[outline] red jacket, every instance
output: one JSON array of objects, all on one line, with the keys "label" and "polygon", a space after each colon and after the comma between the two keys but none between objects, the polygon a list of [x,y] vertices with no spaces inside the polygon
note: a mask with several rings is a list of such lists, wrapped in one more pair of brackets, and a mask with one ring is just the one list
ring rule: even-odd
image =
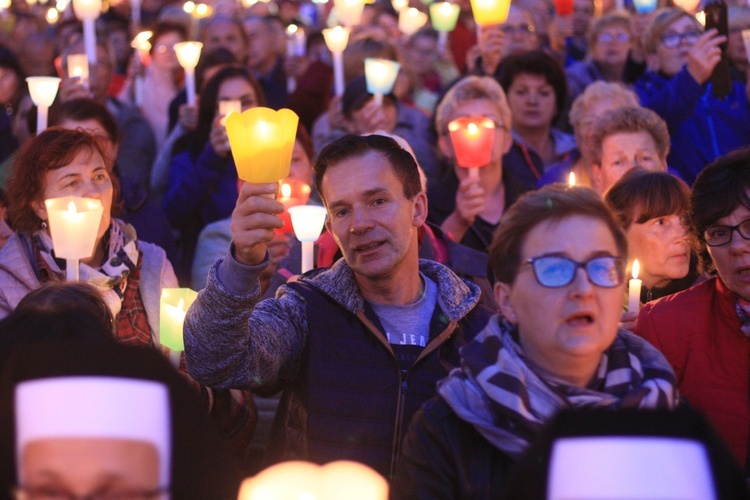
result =
[{"label": "red jacket", "polygon": [[740,320],[736,311],[736,299],[719,278],[712,278],[691,288],[645,305],[640,313],[635,332],[656,346],[667,358],[675,371],[681,393],[693,406],[703,411],[719,432],[741,464],[746,463],[750,433],[750,339],[742,333]]}]

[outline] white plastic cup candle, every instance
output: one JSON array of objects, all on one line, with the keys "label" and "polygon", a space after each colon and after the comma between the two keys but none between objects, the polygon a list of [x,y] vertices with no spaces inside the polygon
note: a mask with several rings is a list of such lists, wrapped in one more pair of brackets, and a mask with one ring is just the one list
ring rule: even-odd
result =
[{"label": "white plastic cup candle", "polygon": [[88,89],[89,71],[88,55],[84,54],[72,54],[67,57],[66,63],[67,61],[68,78],[78,78],[81,83]]},{"label": "white plastic cup candle", "polygon": [[80,260],[89,258],[93,255],[103,212],[103,207],[100,200],[96,199],[76,197],[64,197],[45,200],[47,214],[50,232],[56,257],[66,259],[66,276],[68,281],[78,281],[78,264]]},{"label": "white plastic cup candle", "polygon": [[195,69],[200,57],[202,47],[202,43],[193,41],[179,42],[173,46],[180,65],[185,69],[185,84],[187,96],[187,103],[193,106],[196,102],[195,77]]},{"label": "white plastic cup candle", "polygon": [[436,2],[430,5],[430,16],[433,27],[439,33],[438,44],[438,50],[443,53],[447,44],[447,34],[455,29],[460,12],[460,5],[445,1],[443,2]]},{"label": "white plastic cup candle", "polygon": [[365,58],[365,72],[367,88],[368,92],[374,95],[376,104],[382,105],[383,96],[389,94],[392,90],[398,75],[401,66],[398,62],[386,59],[372,58]]},{"label": "white plastic cup candle", "polygon": [[334,79],[334,85],[336,96],[342,96],[345,88],[343,65],[343,53],[348,43],[350,29],[340,26],[322,30],[326,45],[333,55]]},{"label": "white plastic cup candle", "polygon": [[576,185],[576,178],[575,173],[571,171],[568,178],[568,184],[571,188],[572,187]]},{"label": "white plastic cup candle", "polygon": [[[306,37],[303,29],[300,29],[296,24],[291,24],[286,28],[287,46],[287,57],[304,56],[305,54],[305,45]],[[296,80],[294,76],[287,76],[287,92],[290,94],[296,90],[297,84]]]},{"label": "white plastic cup candle", "polygon": [[334,6],[338,15],[340,23],[345,26],[350,27],[358,25],[361,20],[364,8],[364,0],[334,0]]},{"label": "white plastic cup candle", "polygon": [[405,8],[399,12],[398,27],[402,33],[408,36],[412,35],[427,23],[428,18],[427,14],[424,13],[415,8]]},{"label": "white plastic cup candle", "polygon": [[84,43],[86,53],[91,64],[97,63],[96,42],[95,21],[100,15],[102,8],[102,0],[73,0],[73,9],[77,18],[82,21],[83,25]]},{"label": "white plastic cup candle", "polygon": [[56,77],[43,77],[39,76],[35,77],[26,77],[30,96],[33,102],[37,107],[37,135],[47,128],[48,110],[54,101],[58,90],[61,79]]},{"label": "white plastic cup candle", "polygon": [[640,299],[642,283],[642,280],[638,279],[640,268],[639,261],[635,259],[632,266],[632,278],[629,282],[628,312],[638,312],[640,309]]},{"label": "white plastic cup candle", "polygon": [[308,272],[314,268],[313,261],[314,243],[320,235],[323,229],[327,213],[325,208],[319,206],[306,205],[291,207],[288,209],[296,237],[302,244],[302,273]]}]

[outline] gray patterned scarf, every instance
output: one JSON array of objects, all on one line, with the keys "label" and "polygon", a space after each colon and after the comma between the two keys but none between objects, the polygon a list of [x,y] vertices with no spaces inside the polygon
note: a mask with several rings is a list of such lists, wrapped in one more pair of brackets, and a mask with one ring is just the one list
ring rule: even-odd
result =
[{"label": "gray patterned scarf", "polygon": [[438,382],[438,393],[461,419],[473,425],[489,442],[515,459],[519,458],[530,442],[560,409],[567,408],[590,407],[627,408],[672,408],[677,404],[678,396],[675,377],[669,364],[655,348],[630,332],[620,329],[613,344],[603,355],[593,381],[585,388],[570,385],[540,374],[525,357],[522,348],[517,342],[517,328],[503,320],[501,316],[495,316],[478,336],[461,350],[461,366],[452,370],[448,377]]}]

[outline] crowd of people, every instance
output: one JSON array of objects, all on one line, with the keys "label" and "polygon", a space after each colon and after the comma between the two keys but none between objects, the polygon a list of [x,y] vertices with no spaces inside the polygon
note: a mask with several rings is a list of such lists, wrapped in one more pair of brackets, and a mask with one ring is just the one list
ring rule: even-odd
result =
[{"label": "crowd of people", "polygon": [[[627,436],[632,423],[643,436],[689,437],[704,448],[703,476],[687,466],[689,453],[674,453],[673,473],[629,483],[677,492],[670,478],[694,482],[705,476],[716,498],[750,498],[750,233],[750,61],[741,31],[750,29],[750,6],[728,5],[728,32],[704,28],[693,13],[666,1],[647,14],[627,2],[572,0],[568,13],[548,0],[513,0],[503,24],[476,24],[470,0],[460,0],[457,27],[446,36],[427,25],[407,35],[400,30],[396,6],[382,0],[366,4],[343,53],[344,88],[335,93],[334,62],[321,30],[342,20],[332,1],[210,2],[207,18],[188,13],[181,3],[159,0],[137,2],[112,1],[96,22],[96,62],[89,61],[88,77],[71,76],[69,56],[86,53],[82,26],[69,8],[48,22],[51,5],[14,0],[0,17],[0,209],[0,498],[235,498],[241,480],[268,465],[289,460],[363,462],[390,481],[392,498],[534,498],[539,484],[555,486],[551,432]],[[237,112],[259,107],[294,110],[299,119],[287,182],[305,187],[302,204],[322,205],[328,213],[316,246],[315,269],[304,273],[280,183],[256,184],[239,180],[226,125],[229,106]],[[69,262],[56,256],[45,200],[66,196],[99,199],[103,209],[92,256],[79,262],[79,282],[67,282]],[[181,286],[201,290],[184,319],[184,354],[175,357],[160,341],[161,291]],[[464,168],[451,125],[464,118],[492,122],[487,162],[477,169]],[[25,77],[58,76],[61,80],[46,129],[40,132]],[[391,92],[373,96],[364,70],[368,57],[400,62],[400,71]],[[174,45],[191,39],[203,43],[195,75],[195,103]],[[613,466],[637,479],[651,466],[624,461]],[[151,30],[148,53],[131,48],[130,41],[145,28]],[[720,70],[730,83],[719,92]],[[550,463],[549,479],[538,465]]]}]

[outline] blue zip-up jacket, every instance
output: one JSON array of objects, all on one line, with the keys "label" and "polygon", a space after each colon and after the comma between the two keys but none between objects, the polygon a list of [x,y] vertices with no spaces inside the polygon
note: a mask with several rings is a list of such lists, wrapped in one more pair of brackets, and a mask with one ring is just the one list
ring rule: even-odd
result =
[{"label": "blue zip-up jacket", "polygon": [[638,95],[642,105],[654,111],[666,121],[671,139],[671,149],[666,162],[691,186],[698,173],[707,165],[718,157],[750,143],[750,114],[747,95],[743,85],[735,82],[729,95],[723,99],[713,97],[710,84],[700,85],[684,68],[670,79],[651,71],[646,72],[635,84],[634,89]]}]

